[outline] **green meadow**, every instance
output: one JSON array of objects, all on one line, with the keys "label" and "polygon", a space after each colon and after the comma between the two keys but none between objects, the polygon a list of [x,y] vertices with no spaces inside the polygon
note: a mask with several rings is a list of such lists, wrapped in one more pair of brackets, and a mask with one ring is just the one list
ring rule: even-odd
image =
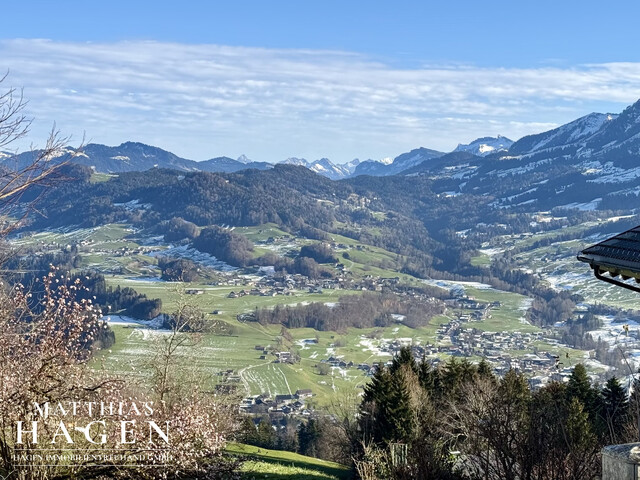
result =
[{"label": "green meadow", "polygon": [[236,443],[229,443],[226,448],[226,454],[240,457],[245,459],[242,469],[242,480],[272,479],[303,480],[344,480],[352,478],[351,470],[347,467],[336,463],[285,451],[273,450]]},{"label": "green meadow", "polygon": [[[179,353],[185,367],[194,370],[210,388],[224,379],[219,373],[231,370],[241,394],[282,394],[308,388],[314,391],[313,403],[318,406],[328,405],[335,395],[358,393],[369,378],[358,368],[318,369],[321,360],[333,356],[355,364],[385,362],[392,357],[380,349],[397,339],[422,344],[438,344],[436,333],[438,326],[468,312],[449,310],[420,329],[412,329],[400,323],[383,328],[352,329],[342,332],[319,332],[306,328],[289,330],[290,340],[281,337],[281,326],[262,326],[256,323],[239,321],[236,316],[261,308],[317,302],[334,305],[342,296],[361,294],[358,290],[325,289],[319,294],[300,289],[290,296],[245,296],[229,299],[229,292],[252,289],[250,285],[225,285],[227,279],[238,277],[237,273],[205,274],[198,282],[188,283],[159,281],[156,257],[150,255],[151,250],[163,250],[167,246],[150,247],[139,232],[124,224],[111,224],[93,228],[39,232],[13,241],[17,247],[55,250],[73,244],[78,245],[82,263],[80,268],[88,268],[103,272],[108,285],[133,288],[151,298],[161,298],[165,313],[172,313],[182,304],[198,306],[215,326],[213,333],[205,334],[199,344]],[[167,333],[136,325],[113,324],[117,342],[107,351],[100,352],[94,362],[94,367],[139,376],[142,382],[149,371],[145,366],[153,356],[156,340]],[[393,270],[403,259],[394,253],[339,235],[331,234],[330,239],[337,244],[336,257],[356,278],[366,276],[399,277],[401,283],[419,285],[423,280]],[[463,284],[466,294],[482,302],[500,302],[500,306],[492,308],[488,318],[467,325],[480,330],[534,332],[540,330],[523,320],[530,301],[527,297],[474,284]],[[234,228],[235,232],[243,235],[256,244],[256,255],[271,251],[284,255],[293,253],[312,240],[292,236],[273,223],[258,226]],[[578,243],[565,242],[541,249],[523,250],[516,257],[518,263],[548,273],[549,268],[576,268],[564,263]],[[274,362],[275,356],[269,353],[262,359],[263,352],[257,346],[264,347],[271,351],[285,350],[297,352],[301,362],[291,365]],[[473,260],[476,265],[487,265],[493,258],[484,252]],[[502,239],[501,248],[522,245],[522,239]],[[554,343],[538,346],[548,351],[564,351]],[[525,246],[551,234],[526,238]],[[617,304],[624,305],[623,293],[616,292]],[[201,295],[188,295],[187,289],[203,290]],[[580,358],[583,352],[575,352],[570,358]],[[439,343],[445,345],[450,342],[446,337]],[[577,234],[586,227],[574,228]],[[493,249],[499,245],[486,245]],[[248,280],[258,277],[249,275]]]}]

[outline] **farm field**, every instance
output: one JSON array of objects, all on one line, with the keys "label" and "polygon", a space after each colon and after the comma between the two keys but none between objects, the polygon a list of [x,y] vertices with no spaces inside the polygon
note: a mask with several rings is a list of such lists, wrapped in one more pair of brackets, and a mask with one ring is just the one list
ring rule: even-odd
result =
[{"label": "farm field", "polygon": [[[206,382],[212,388],[220,379],[219,372],[234,370],[239,377],[238,385],[244,395],[255,395],[265,393],[270,395],[294,393],[299,389],[312,389],[314,393],[313,404],[326,406],[336,394],[349,394],[363,385],[368,379],[363,372],[354,368],[346,369],[333,367],[327,375],[321,375],[316,367],[320,360],[331,356],[342,357],[349,361],[373,363],[392,359],[390,354],[379,352],[376,347],[377,343],[410,336],[417,332],[416,341],[436,340],[430,334],[429,329],[414,331],[405,327],[391,327],[376,329],[381,338],[372,340],[365,336],[374,329],[350,329],[344,336],[331,332],[317,332],[311,329],[293,329],[289,331],[293,338],[292,348],[298,352],[302,360],[297,364],[273,363],[275,357],[259,358],[262,352],[255,349],[256,345],[266,346],[275,344],[280,331],[280,326],[263,327],[258,324],[241,324],[236,335],[206,335],[196,347],[179,351],[178,356],[184,359],[183,367]],[[99,352],[94,362],[97,368],[104,368],[110,372],[138,375],[142,381],[149,372],[145,364],[154,356],[154,341],[169,332],[136,325],[113,324],[112,328],[116,336],[116,343],[107,351]],[[304,340],[312,340],[319,343],[307,344]],[[335,347],[337,340],[343,346]]]},{"label": "farm field", "polygon": [[[342,296],[361,294],[359,290],[323,289],[320,294],[296,289],[291,296],[244,296],[230,299],[229,293],[248,287],[224,284],[229,278],[253,280],[259,278],[252,274],[246,275],[225,267],[192,283],[166,282],[159,279],[157,256],[169,247],[158,237],[146,237],[125,224],[110,224],[99,227],[83,229],[61,229],[28,235],[12,241],[19,248],[61,248],[75,243],[81,257],[81,267],[102,271],[108,286],[130,287],[150,298],[161,298],[164,313],[172,313],[182,304],[197,305],[217,326],[216,333],[206,334],[198,346],[180,353],[186,365],[211,388],[224,378],[219,372],[234,371],[240,392],[248,395],[293,393],[299,389],[313,389],[313,403],[318,406],[327,405],[336,394],[352,394],[360,391],[368,378],[361,369],[333,367],[322,375],[317,365],[331,356],[356,365],[390,361],[391,357],[382,347],[396,341],[428,345],[450,345],[448,337],[438,340],[436,332],[440,325],[455,319],[465,311],[449,310],[419,329],[412,329],[400,323],[383,328],[353,329],[343,332],[317,332],[311,329],[293,329],[288,332],[291,340],[283,341],[280,326],[262,326],[256,323],[238,321],[237,316],[261,308],[318,302],[330,305],[337,303]],[[592,226],[592,222],[560,231],[575,233],[577,238],[534,249],[529,248],[538,240],[559,235],[559,230],[523,238],[502,237],[486,245],[472,263],[488,266],[495,256],[517,246],[518,252],[513,256],[518,266],[539,275],[553,288],[571,288],[588,298],[599,291],[599,301],[618,306],[633,306],[633,294],[611,287],[604,286],[591,277],[588,267],[575,260],[575,253],[589,242],[579,238],[581,232]],[[477,283],[432,280],[425,283],[447,289],[456,289],[480,302],[499,303],[488,317],[466,325],[483,331],[534,333],[541,330],[525,321],[525,313],[531,302],[530,298]],[[119,323],[112,325],[117,343],[108,351],[100,352],[95,361],[96,367],[139,376],[142,382],[149,372],[145,365],[154,354],[154,342],[167,333],[139,324],[128,325]],[[364,244],[347,237],[331,234],[336,256],[355,277],[376,276],[399,279],[402,284],[419,285],[426,281],[393,270],[402,258],[380,248]],[[312,240],[290,236],[272,223],[253,227],[240,227],[232,229],[256,243],[257,253],[272,251],[282,255],[290,254]],[[536,350],[569,356],[571,365],[589,354],[571,350],[552,341],[535,344]],[[275,363],[273,354],[264,356],[259,347],[296,351],[301,361],[295,364]],[[511,353],[518,357],[534,351],[530,349]],[[203,293],[191,296],[185,292],[191,288]],[[211,265],[217,266],[221,263],[211,256]],[[446,359],[446,354],[437,353],[437,358]]]},{"label": "farm field", "polygon": [[[152,298],[160,298],[163,303],[163,309],[168,313],[174,311],[180,302],[186,302],[200,308],[206,313],[210,313],[214,310],[220,311],[216,318],[230,321],[235,319],[238,314],[252,311],[256,308],[266,308],[278,305],[291,305],[314,302],[329,303],[336,302],[341,296],[357,294],[357,291],[324,289],[322,293],[309,293],[305,291],[297,291],[291,296],[258,296],[248,295],[236,298],[228,298],[229,293],[233,291],[237,292],[243,288],[242,286],[216,286],[195,282],[190,283],[172,282],[166,282],[155,279],[141,278],[132,278],[128,276],[115,275],[106,277],[107,284],[112,286],[129,287]],[[198,289],[205,292],[201,295],[189,295],[184,292],[188,289]]]}]

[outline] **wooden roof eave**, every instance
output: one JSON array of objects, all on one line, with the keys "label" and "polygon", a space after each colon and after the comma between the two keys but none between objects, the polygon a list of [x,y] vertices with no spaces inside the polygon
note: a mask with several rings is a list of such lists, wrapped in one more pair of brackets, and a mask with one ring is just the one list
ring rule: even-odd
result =
[{"label": "wooden roof eave", "polygon": [[[579,261],[588,262],[594,273],[594,276],[598,279],[617,286],[637,292],[640,292],[640,287],[623,281],[631,278],[635,279],[636,283],[640,283],[640,264],[633,262],[617,259],[612,259],[598,255],[588,254],[582,254],[577,257]],[[609,273],[612,277],[605,277],[603,273]],[[616,279],[619,275],[623,280]]]}]

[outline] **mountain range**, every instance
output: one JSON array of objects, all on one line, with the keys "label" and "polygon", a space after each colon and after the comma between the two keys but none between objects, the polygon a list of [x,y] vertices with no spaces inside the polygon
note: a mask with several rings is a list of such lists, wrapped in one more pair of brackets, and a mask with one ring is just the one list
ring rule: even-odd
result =
[{"label": "mountain range", "polygon": [[[480,146],[490,144],[486,139],[445,154],[423,148],[400,155],[390,163],[377,162],[383,170],[406,168],[395,175],[355,175],[337,182],[313,172],[310,168],[329,167],[328,161],[309,162],[296,158],[265,169],[245,168],[235,172],[186,171],[177,157],[159,151],[151,158],[152,147],[129,144],[127,152],[146,152],[148,162],[162,160],[171,167],[123,172],[107,181],[93,183],[89,167],[70,164],[65,167],[64,177],[78,181],[61,182],[48,189],[35,188],[25,192],[21,201],[39,200],[39,213],[29,227],[38,229],[74,226],[90,227],[115,222],[130,223],[144,229],[178,217],[198,225],[254,226],[272,223],[305,238],[325,239],[334,234],[365,240],[411,259],[403,269],[429,275],[430,269],[465,272],[470,250],[480,248],[487,239],[586,224],[597,225],[600,218],[624,219],[614,229],[635,225],[640,205],[640,101],[618,114],[591,114],[544,133],[524,137],[503,150],[499,146],[483,157]],[[92,147],[80,159],[92,159],[99,147]],[[110,159],[132,167],[125,159]],[[367,162],[356,164],[354,172]]]},{"label": "mountain range", "polygon": [[[345,164],[336,164],[326,158],[310,161],[303,158],[289,158],[280,163],[302,166],[329,179],[336,180],[362,175],[376,176],[429,174],[442,176],[448,172],[452,178],[460,178],[458,189],[464,189],[467,181],[481,176],[500,177],[518,175],[524,172],[534,172],[545,169],[544,165],[572,167],[593,184],[624,183],[625,179],[634,179],[640,175],[640,100],[619,114],[592,113],[552,130],[524,137],[514,142],[503,136],[479,138],[467,144],[460,144],[450,153],[421,147],[399,155],[392,159],[361,161],[357,159]],[[92,167],[95,171],[109,173],[147,170],[154,167],[175,169],[184,171],[235,172],[249,168],[264,170],[273,168],[273,163],[253,161],[243,155],[237,159],[222,156],[203,161],[195,161],[183,158],[160,148],[135,142],[127,142],[115,147],[88,143],[79,153],[69,149],[55,160],[64,161],[74,154],[73,162]],[[34,151],[11,156],[5,152],[0,155],[0,163],[10,167],[27,165],[33,157]]]},{"label": "mountain range", "polygon": [[[497,208],[517,209],[521,211],[543,211],[559,207],[583,210],[632,210],[640,206],[640,100],[618,115],[593,113],[549,131],[524,137],[512,144],[507,151],[496,152],[482,157],[466,152],[455,152],[419,165],[402,173],[406,175],[422,175],[438,180],[450,195],[470,194],[494,197],[492,205]],[[466,157],[455,155],[464,153]]]},{"label": "mountain range", "polygon": [[[93,168],[96,172],[107,173],[119,173],[127,171],[143,171],[152,168],[169,168],[185,171],[234,172],[249,168],[264,170],[273,168],[273,163],[254,161],[242,155],[236,159],[222,156],[203,161],[195,161],[180,157],[163,149],[138,142],[129,141],[117,146],[109,146],[91,143],[78,150],[67,148],[54,161],[62,162],[73,158],[73,162]],[[446,153],[421,147],[393,158],[360,161],[356,159],[343,164],[337,164],[326,158],[310,161],[306,159],[293,157],[286,159],[279,163],[303,166],[314,172],[333,180],[337,180],[359,175],[387,176],[397,174],[428,160],[443,156]],[[499,135],[497,138],[485,137],[465,145],[459,145],[455,151],[468,151],[482,155],[502,150],[513,142]],[[29,164],[39,151],[16,154],[0,151],[0,163],[13,168],[21,168]]]},{"label": "mountain range", "polygon": [[[273,164],[266,162],[253,162],[243,155],[237,159],[222,156],[203,161],[196,161],[185,159],[163,149],[137,142],[126,142],[118,146],[112,147],[99,144],[88,144],[78,151],[71,148],[66,149],[59,157],[53,160],[62,162],[71,158],[74,163],[92,167],[95,171],[105,173],[119,173],[129,171],[143,171],[154,167],[175,169],[185,171],[234,172],[249,168],[253,168],[261,170],[272,168]],[[29,164],[38,152],[28,151],[13,156],[5,155],[0,157],[0,161],[8,166],[21,168]]]},{"label": "mountain range", "polygon": [[359,159],[355,159],[345,164],[335,164],[328,159],[324,158],[311,162],[303,158],[292,157],[285,160],[281,163],[285,164],[303,166],[317,173],[333,180],[336,180],[352,176],[358,165],[361,163]]}]

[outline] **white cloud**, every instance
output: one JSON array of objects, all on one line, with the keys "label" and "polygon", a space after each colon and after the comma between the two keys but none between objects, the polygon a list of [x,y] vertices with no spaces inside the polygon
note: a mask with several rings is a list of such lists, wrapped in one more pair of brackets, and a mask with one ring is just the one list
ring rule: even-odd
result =
[{"label": "white cloud", "polygon": [[635,101],[640,87],[640,63],[618,63],[576,66],[572,68],[482,68],[471,66],[428,66],[417,69],[401,69],[349,52],[268,49],[147,42],[75,43],[17,39],[0,41],[0,68],[10,69],[9,83],[24,87],[31,114],[35,117],[32,139],[41,142],[54,120],[62,131],[81,138],[83,130],[92,141],[109,144],[132,140],[154,144],[189,158],[203,159],[221,155],[239,156],[243,152],[253,159],[276,161],[290,156],[329,157],[338,161],[393,156],[419,145],[448,151],[479,136],[501,134],[514,138],[548,129],[602,107],[614,112]]}]

